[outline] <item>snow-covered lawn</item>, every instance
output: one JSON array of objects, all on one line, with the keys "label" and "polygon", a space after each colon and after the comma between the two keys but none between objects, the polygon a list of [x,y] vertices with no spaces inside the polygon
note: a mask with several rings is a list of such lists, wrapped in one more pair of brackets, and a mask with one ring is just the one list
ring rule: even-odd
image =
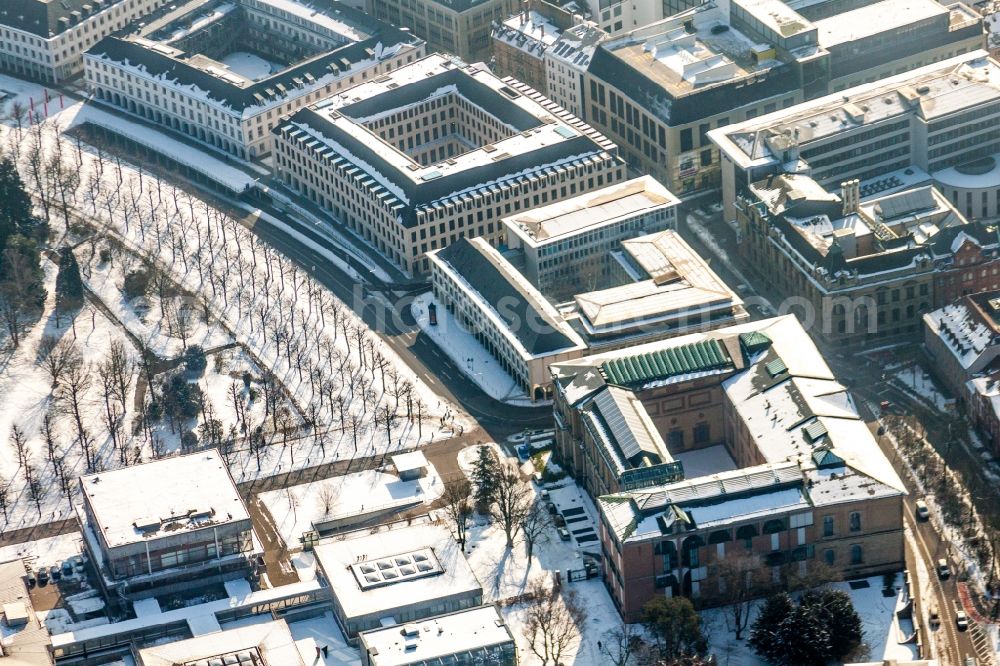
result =
[{"label": "snow-covered lawn", "polygon": [[[891,660],[909,661],[918,658],[916,645],[898,643],[899,633],[895,612],[902,602],[902,592],[889,598],[882,596],[882,576],[863,579],[868,586],[853,590],[847,582],[835,583],[831,587],[844,590],[850,595],[855,609],[861,618],[863,630],[863,639],[869,650],[868,659],[872,661]],[[725,608],[704,609],[700,613],[704,628],[709,639],[710,649],[716,655],[718,666],[766,666],[766,662],[756,655],[745,639],[737,641],[727,625]],[[753,608],[751,623],[756,616],[762,602],[758,602]],[[897,574],[897,586],[901,577]],[[749,635],[749,629],[743,636]]]},{"label": "snow-covered lawn", "polygon": [[[482,390],[495,399],[514,405],[534,406],[547,404],[541,401],[533,403],[514,378],[503,369],[496,360],[441,304],[437,304],[432,292],[428,292],[415,298],[411,306],[412,314],[423,332],[432,339],[439,349],[449,357],[462,372],[479,386]],[[428,307],[432,302],[437,305],[437,325],[430,325]]]},{"label": "snow-covered lawn", "polygon": [[[49,261],[43,261],[48,296],[40,318],[26,330],[16,350],[6,349],[0,359],[0,466],[0,484],[7,487],[7,527],[16,528],[72,516],[70,502],[62,492],[55,462],[49,454],[43,431],[44,418],[49,414],[54,444],[54,460],[60,461],[72,493],[76,493],[75,477],[88,472],[83,448],[76,435],[76,425],[66,399],[57,400],[51,378],[42,365],[40,348],[46,336],[70,345],[78,352],[85,369],[85,386],[81,385],[79,400],[82,422],[90,440],[95,470],[120,466],[123,454],[131,462],[150,459],[153,455],[149,443],[131,434],[128,421],[122,430],[126,444],[124,452],[117,448],[109,435],[106,423],[102,386],[93,366],[106,358],[111,342],[120,342],[132,357],[137,354],[124,332],[92,305],[86,303],[73,318],[64,314],[56,325],[54,288],[56,269]],[[13,425],[26,434],[25,461],[39,482],[39,502],[31,497],[26,480],[26,466],[19,460],[13,438]],[[133,373],[125,402],[130,408],[134,401],[135,377]]]},{"label": "snow-covered lawn", "polygon": [[[0,125],[0,137],[17,155],[28,189],[40,193],[26,166],[33,143],[43,145],[44,159],[61,160],[64,169],[79,176],[77,188],[66,193],[74,221],[88,222],[164,273],[184,291],[193,295],[212,324],[204,329],[210,344],[229,337],[211,337],[220,329],[245,348],[256,362],[270,371],[302,414],[316,425],[288,442],[265,429],[268,445],[257,456],[241,441],[229,461],[238,480],[252,479],[361,455],[378,455],[444,438],[472,423],[468,416],[440,398],[348,307],[299,268],[266,245],[228,214],[135,167],[63,135],[67,128],[84,120],[104,122],[122,133],[152,134],[146,128],[74,101],[61,110],[52,91],[47,120],[17,129],[7,115]],[[0,397],[11,396],[0,416],[0,475],[17,472],[9,432],[14,417],[22,421],[29,438],[33,464],[38,465],[39,421],[47,399],[44,377],[33,361],[42,327],[28,331],[21,349],[8,361],[0,381]],[[157,139],[157,147],[178,160],[206,170],[238,191],[254,179],[193,148]],[[144,324],[165,353],[176,352],[176,344],[152,321],[129,317],[118,293],[117,261],[101,277],[98,265],[91,274],[96,289],[133,325]],[[88,362],[104,355],[115,328],[86,307],[76,322]],[[99,466],[106,468],[120,465],[100,422],[104,407],[92,397],[87,426],[98,447]],[[42,116],[42,87],[0,76],[0,89],[14,95],[5,102],[30,105]],[[52,201],[52,244],[60,244],[65,222]],[[62,514],[45,504],[32,521],[47,521]],[[31,524],[20,500],[10,525]],[[140,457],[147,460],[150,454],[128,429],[127,446],[140,446]],[[84,470],[68,452],[67,468],[71,477]],[[46,477],[47,501],[57,493],[57,485]],[[60,442],[73,442],[66,424],[61,424]],[[210,392],[216,396],[222,387],[211,380]],[[42,321],[50,327],[51,302]],[[223,409],[226,401],[213,399],[215,410]],[[147,315],[159,306],[149,298]],[[15,484],[13,497],[23,496]],[[54,272],[49,274],[50,295]]]},{"label": "snow-covered lawn", "polygon": [[[300,547],[302,534],[312,529],[315,521],[327,522],[354,516],[383,513],[397,508],[401,509],[422,503],[431,503],[443,493],[443,483],[432,465],[428,465],[426,476],[412,481],[402,481],[394,474],[376,470],[367,470],[324,480],[306,483],[279,490],[265,492],[257,495],[268,509],[276,528],[290,550]],[[325,505],[329,501],[329,512]]]},{"label": "snow-covered lawn", "polygon": [[185,346],[199,345],[206,350],[233,342],[232,338],[217,319],[211,318],[206,322],[202,311],[192,299],[182,294],[165,293],[163,300],[151,285],[145,295],[129,298],[123,290],[125,275],[146,269],[142,261],[129,252],[114,251],[110,261],[101,262],[99,252],[92,255],[86,242],[75,253],[80,264],[85,284],[94,291],[119,321],[149,349],[161,358],[168,359],[182,355]]},{"label": "snow-covered lawn", "polygon": [[232,71],[251,80],[256,81],[265,78],[275,71],[278,66],[256,55],[245,52],[231,52],[220,61],[224,64]]}]

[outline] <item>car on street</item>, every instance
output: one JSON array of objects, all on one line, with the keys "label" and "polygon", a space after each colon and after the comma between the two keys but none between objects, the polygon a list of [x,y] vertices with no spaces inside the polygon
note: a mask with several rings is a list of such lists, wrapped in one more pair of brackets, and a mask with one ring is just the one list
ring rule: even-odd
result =
[{"label": "car on street", "polygon": [[956,612],[956,620],[955,618],[956,628],[960,631],[966,631],[969,626],[969,621],[968,616],[965,611],[961,609],[957,609]]},{"label": "car on street", "polygon": [[940,615],[938,610],[936,606],[932,606],[929,612],[928,618],[928,622],[931,629],[936,629],[940,624]]},{"label": "car on street", "polygon": [[949,578],[951,574],[949,566],[946,559],[942,558],[937,561],[936,570],[937,574],[940,579],[945,579]]},{"label": "car on street", "polygon": [[566,541],[570,541],[570,534],[568,530],[564,527],[558,528],[558,533],[561,540]]},{"label": "car on street", "polygon": [[531,455],[531,451],[530,447],[526,444],[522,444],[517,447],[517,454],[519,459],[523,461],[527,461]]},{"label": "car on street", "polygon": [[924,500],[917,500],[915,503],[915,514],[917,519],[921,521],[927,521],[929,518],[929,510],[927,505]]}]

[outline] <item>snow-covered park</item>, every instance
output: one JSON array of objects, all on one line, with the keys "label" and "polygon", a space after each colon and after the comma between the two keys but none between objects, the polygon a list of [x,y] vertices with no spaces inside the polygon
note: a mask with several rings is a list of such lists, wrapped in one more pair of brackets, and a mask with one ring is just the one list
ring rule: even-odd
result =
[{"label": "snow-covered park", "polygon": [[[53,318],[55,266],[44,261],[49,298],[41,314],[24,319],[19,347],[0,339],[0,463],[8,494],[8,529],[68,516],[69,504],[60,492],[62,476],[72,482],[79,473],[143,461],[178,450],[182,431],[198,435],[201,445],[222,445],[238,482],[354,457],[381,455],[447,437],[472,421],[453,405],[441,400],[354,312],[308,274],[270,248],[228,213],[111,154],[100,142],[90,146],[69,130],[92,120],[97,110],[50,93],[46,106],[42,87],[0,76],[0,90],[7,94],[0,132],[0,151],[14,160],[35,203],[35,214],[49,220],[51,247],[73,242],[85,282],[101,303],[86,305],[57,325]],[[138,427],[160,390],[155,377],[152,392],[145,385],[136,342],[173,367],[184,350],[196,344],[210,351],[205,372],[194,379],[213,412],[202,409],[181,427]],[[44,337],[73,338],[92,381],[80,392],[81,420],[56,410],[49,419],[58,441],[56,463],[51,462],[43,426],[46,415],[59,400],[39,353]],[[128,357],[127,390],[118,407],[106,405],[94,370],[117,343]],[[141,268],[163,278],[167,293],[153,286],[139,296],[122,293],[126,276]],[[282,406],[265,411],[264,376],[276,384]],[[236,421],[245,422],[228,444],[222,440]],[[45,176],[34,178],[31,163],[46,162]],[[174,141],[143,127],[147,140]],[[16,424],[24,442],[21,456],[11,427]],[[242,407],[230,397],[235,384]],[[25,467],[36,477],[33,492]],[[291,415],[287,422],[277,422],[278,413]],[[108,420],[119,423],[113,437]],[[205,428],[217,419],[221,428]]]}]

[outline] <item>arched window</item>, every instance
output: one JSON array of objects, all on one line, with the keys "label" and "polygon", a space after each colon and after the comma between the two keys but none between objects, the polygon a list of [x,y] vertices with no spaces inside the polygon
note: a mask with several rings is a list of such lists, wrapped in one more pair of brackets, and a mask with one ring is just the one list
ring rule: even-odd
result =
[{"label": "arched window", "polygon": [[763,526],[763,534],[772,534],[785,530],[784,519],[772,519],[765,522]]}]

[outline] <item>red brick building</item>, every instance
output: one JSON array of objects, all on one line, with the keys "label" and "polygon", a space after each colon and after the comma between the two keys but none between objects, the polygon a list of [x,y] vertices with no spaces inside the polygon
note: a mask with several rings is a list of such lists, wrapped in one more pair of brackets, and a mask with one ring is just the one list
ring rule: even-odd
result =
[{"label": "red brick building", "polygon": [[836,379],[796,318],[788,315],[587,357],[552,366],[556,390],[557,451],[561,465],[597,496],[605,582],[616,605],[627,621],[637,621],[643,605],[655,596],[687,595],[702,604],[724,603],[729,569],[744,566],[766,581],[783,584],[819,573],[855,578],[904,568],[903,509],[904,486],[855,409],[850,395]]}]

